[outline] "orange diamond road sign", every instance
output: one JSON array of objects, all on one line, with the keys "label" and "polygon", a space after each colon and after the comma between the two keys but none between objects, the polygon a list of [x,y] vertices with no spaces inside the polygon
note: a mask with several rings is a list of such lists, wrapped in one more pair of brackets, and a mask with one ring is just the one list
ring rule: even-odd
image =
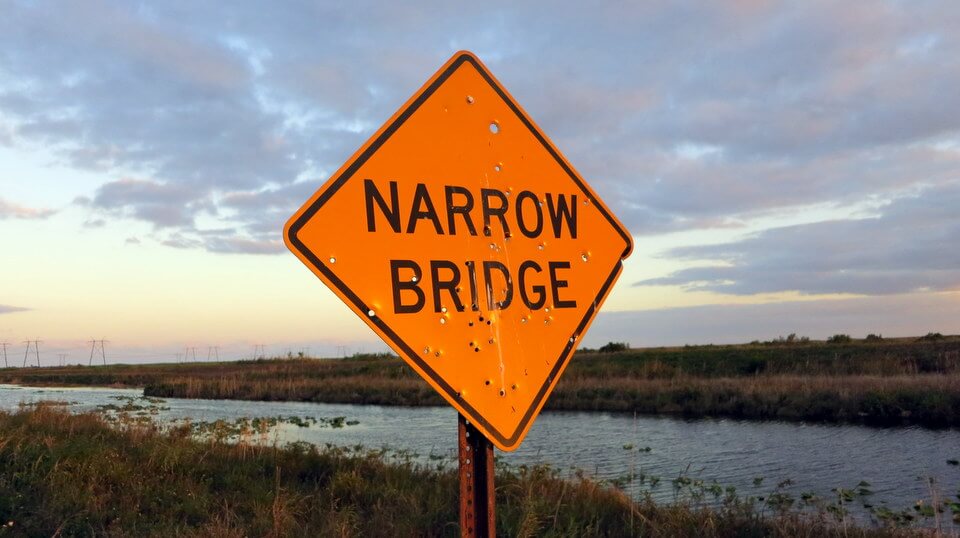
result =
[{"label": "orange diamond road sign", "polygon": [[393,349],[490,440],[502,450],[514,450],[526,434],[621,271],[633,245],[629,233],[474,54],[459,51],[367,141],[287,222],[284,236],[288,247]]}]

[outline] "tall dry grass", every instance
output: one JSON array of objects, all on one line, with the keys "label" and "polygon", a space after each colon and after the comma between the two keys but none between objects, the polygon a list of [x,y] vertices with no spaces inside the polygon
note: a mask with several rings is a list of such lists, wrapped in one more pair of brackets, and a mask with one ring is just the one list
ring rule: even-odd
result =
[{"label": "tall dry grass", "polygon": [[[633,350],[616,353],[583,353],[575,355],[546,405],[546,409],[615,411],[690,416],[725,416],[738,418],[860,422],[882,424],[904,423],[931,426],[960,426],[960,337],[932,340],[859,341],[847,344],[809,342],[786,345],[698,346]],[[0,381],[28,384],[60,384],[144,386],[146,395],[169,397],[294,401],[418,406],[443,404],[441,398],[398,358],[367,358],[351,360],[323,360],[303,359],[169,365],[142,365],[0,370]]]}]

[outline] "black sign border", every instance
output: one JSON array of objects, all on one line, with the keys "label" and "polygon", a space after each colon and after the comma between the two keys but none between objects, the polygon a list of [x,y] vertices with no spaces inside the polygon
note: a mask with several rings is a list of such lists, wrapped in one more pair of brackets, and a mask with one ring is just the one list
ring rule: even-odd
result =
[{"label": "black sign border", "polygon": [[[314,267],[326,276],[361,313],[368,313],[369,307],[298,238],[297,234],[313,216],[356,172],[453,73],[465,63],[472,65],[503,100],[584,193],[592,192],[585,183],[567,164],[543,135],[484,67],[470,53],[461,53],[435,79],[366,149],[358,158],[354,160],[288,228],[287,239]],[[467,411],[470,419],[494,435],[503,446],[514,447],[527,425],[534,417],[534,413],[546,396],[552,382],[572,356],[576,338],[570,338],[516,429],[510,436],[506,437],[489,423],[477,410],[459,396],[457,391],[452,387],[378,316],[365,317],[365,321],[376,325],[396,346],[404,351],[406,358],[419,366],[446,394],[451,400],[456,401]],[[622,260],[628,256],[632,247],[632,238],[620,224],[607,210],[603,204],[593,204],[625,241],[625,247],[621,257],[607,278],[576,329],[573,336],[582,335],[585,327],[594,316],[599,301],[603,299],[622,268]]]}]

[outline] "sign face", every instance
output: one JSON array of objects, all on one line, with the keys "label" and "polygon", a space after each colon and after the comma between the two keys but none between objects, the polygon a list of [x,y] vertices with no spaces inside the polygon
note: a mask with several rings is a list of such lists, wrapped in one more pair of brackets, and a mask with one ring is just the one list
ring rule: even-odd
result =
[{"label": "sign face", "polygon": [[499,448],[511,451],[519,445],[553,388],[619,274],[632,246],[629,233],[478,59],[469,52],[458,52],[333,175],[287,223],[284,236],[288,247],[417,372]]}]

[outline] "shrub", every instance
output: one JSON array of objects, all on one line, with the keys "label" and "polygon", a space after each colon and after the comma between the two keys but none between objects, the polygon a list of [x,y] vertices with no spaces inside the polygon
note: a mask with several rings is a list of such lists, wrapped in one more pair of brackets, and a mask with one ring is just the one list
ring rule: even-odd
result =
[{"label": "shrub", "polygon": [[924,336],[919,338],[920,341],[936,341],[944,339],[944,335],[938,332],[929,332]]},{"label": "shrub", "polygon": [[852,342],[852,338],[846,334],[835,334],[827,339],[827,343],[836,344],[843,344]]},{"label": "shrub", "polygon": [[874,342],[883,340],[882,334],[874,334],[872,333],[867,335],[865,340],[869,342]]},{"label": "shrub", "polygon": [[628,351],[630,348],[629,344],[624,342],[609,342],[601,347],[597,350],[602,353],[607,353]]}]

